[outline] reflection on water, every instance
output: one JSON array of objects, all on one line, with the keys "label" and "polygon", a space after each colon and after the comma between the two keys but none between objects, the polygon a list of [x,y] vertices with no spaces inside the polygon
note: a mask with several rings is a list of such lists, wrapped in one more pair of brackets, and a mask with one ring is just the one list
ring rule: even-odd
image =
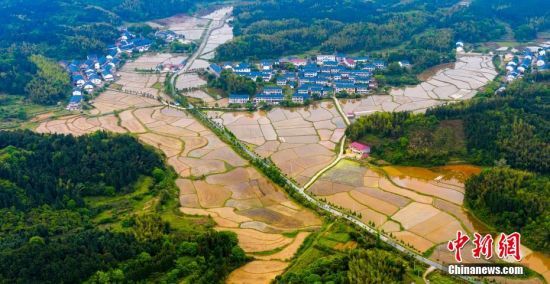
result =
[{"label": "reflection on water", "polygon": [[[457,165],[450,165],[432,168],[428,168],[407,166],[389,166],[383,167],[383,170],[391,177],[397,180],[401,186],[413,189],[418,188],[428,187],[427,182],[435,183],[442,188],[463,192],[464,183],[469,177],[480,173],[482,168],[474,165],[466,164],[461,164]],[[450,208],[446,206],[441,207],[456,215],[459,214],[464,215],[475,231],[482,233],[490,233],[489,228],[461,206],[451,206],[455,208]],[[438,197],[449,198],[448,194],[453,192],[445,192],[442,190]]]},{"label": "reflection on water", "polygon": [[469,164],[458,164],[456,165],[449,165],[432,168],[428,168],[407,166],[387,166],[382,168],[388,175],[398,177],[411,177],[423,180],[432,180],[436,179],[449,180],[455,180],[463,184],[470,176],[479,174],[483,168]]},{"label": "reflection on water", "polygon": [[442,64],[432,67],[417,75],[417,78],[421,81],[427,81],[441,70],[446,69],[455,69],[455,64],[454,62],[452,63],[448,63]]},{"label": "reflection on water", "polygon": [[438,167],[433,169],[438,172],[444,173],[446,177],[451,177],[456,179],[464,183],[470,176],[479,174],[482,170],[482,168],[474,165],[466,164],[459,164],[455,165],[449,165]]}]

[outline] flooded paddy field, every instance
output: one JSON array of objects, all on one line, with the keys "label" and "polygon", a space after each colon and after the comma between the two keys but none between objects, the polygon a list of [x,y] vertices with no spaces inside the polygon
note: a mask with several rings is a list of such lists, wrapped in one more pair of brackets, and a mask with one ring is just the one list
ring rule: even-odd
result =
[{"label": "flooded paddy field", "polygon": [[367,115],[379,111],[403,111],[424,112],[427,108],[454,101],[458,101],[472,98],[480,88],[495,78],[497,73],[494,67],[490,56],[476,55],[465,54],[467,55],[458,55],[457,62],[450,64],[445,64],[429,70],[419,76],[423,82],[419,85],[402,88],[393,88],[389,95],[383,96],[377,95],[355,100],[341,100],[342,107],[346,113],[354,113],[358,116],[363,115]]},{"label": "flooded paddy field", "polygon": [[[154,97],[161,96],[167,99],[167,96],[164,95],[162,91],[165,78],[166,78],[165,74],[153,72],[159,64],[171,64],[178,65],[188,57],[182,55],[163,53],[149,53],[141,56],[135,60],[127,62],[117,73],[119,76],[115,82],[121,91],[137,92],[150,94]],[[101,107],[95,107],[99,109]]]},{"label": "flooded paddy field", "polygon": [[[290,259],[295,253],[311,230],[318,228],[322,222],[318,216],[291,200],[281,188],[274,184],[238,155],[215,135],[186,112],[165,106],[156,100],[115,90],[109,90],[97,96],[92,104],[95,108],[84,114],[78,114],[57,118],[44,117],[35,131],[42,133],[59,133],[81,135],[99,130],[104,130],[119,133],[132,133],[142,142],[158,149],[166,156],[167,162],[178,173],[179,177],[176,183],[180,190],[179,199],[182,213],[197,215],[209,215],[217,223],[216,230],[230,230],[237,234],[240,246],[249,254],[258,259],[233,272],[230,282],[254,279],[269,282],[287,267]],[[122,72],[120,80],[116,82],[124,87],[132,83],[149,84],[150,74],[139,74],[131,70]],[[289,236],[282,233],[300,231],[296,236]],[[268,267],[260,272],[253,267]]]},{"label": "flooded paddy field", "polygon": [[[457,230],[472,232],[485,230],[469,220],[467,212],[462,209],[464,187],[462,182],[454,178],[451,169],[445,174],[427,169],[406,167],[387,167],[380,169],[376,168],[364,167],[355,162],[348,160],[342,160],[341,162],[321,176],[321,178],[308,189],[314,195],[336,205],[360,214],[362,221],[373,224],[378,228],[390,233],[396,238],[413,247],[420,252],[424,252],[437,244],[444,243],[453,238]],[[412,177],[405,174],[412,171]]]},{"label": "flooded paddy field", "polygon": [[[463,206],[464,182],[469,176],[480,173],[482,169],[472,165],[450,165],[428,169],[416,167],[390,166],[379,168],[363,166],[356,162],[348,160],[342,160],[334,167],[322,175],[308,190],[313,195],[332,204],[357,213],[364,222],[372,224],[387,234],[422,253],[434,248],[429,259],[444,263],[455,263],[453,257],[446,247],[447,241],[456,237],[456,231],[487,233],[491,231],[467,211]],[[522,246],[522,264],[536,271],[548,280],[550,275],[550,258],[539,253]],[[466,263],[476,263],[485,261],[472,258],[470,254],[464,254]],[[543,283],[539,279],[528,278],[527,283]]]},{"label": "flooded paddy field", "polygon": [[226,23],[221,28],[214,31],[211,34],[202,53],[201,52],[200,58],[206,59],[208,60],[213,58],[215,54],[215,49],[222,44],[227,42],[233,39],[233,29]]},{"label": "flooded paddy field", "polygon": [[149,25],[156,27],[160,29],[168,29],[173,31],[178,34],[184,35],[185,39],[194,40],[199,40],[203,34],[207,27],[210,21],[209,19],[181,14],[167,18],[148,22]]},{"label": "flooded paddy field", "polygon": [[294,178],[298,183],[303,184],[309,180],[314,174],[332,162],[336,155],[335,149],[344,134],[345,124],[332,102],[321,102],[310,106],[290,109],[282,108],[275,108],[268,112],[258,111],[250,113],[246,112],[208,112],[208,116],[221,123],[233,132],[237,138],[249,144],[255,152],[264,157],[268,157],[286,174]]}]

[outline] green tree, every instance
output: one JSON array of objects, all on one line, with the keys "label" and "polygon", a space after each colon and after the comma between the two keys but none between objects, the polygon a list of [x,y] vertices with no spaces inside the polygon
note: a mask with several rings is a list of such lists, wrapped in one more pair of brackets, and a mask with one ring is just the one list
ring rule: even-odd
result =
[{"label": "green tree", "polygon": [[71,88],[69,76],[57,63],[40,55],[32,55],[29,60],[34,63],[38,69],[37,73],[30,82],[26,85],[25,90],[28,94],[29,98],[34,102],[44,104],[53,104],[61,100],[65,99]]},{"label": "green tree", "polygon": [[386,251],[375,249],[369,250],[362,250],[352,253],[349,263],[349,270],[347,274],[350,283],[364,284],[371,283],[397,283],[402,282],[406,268],[406,264],[400,257]]}]

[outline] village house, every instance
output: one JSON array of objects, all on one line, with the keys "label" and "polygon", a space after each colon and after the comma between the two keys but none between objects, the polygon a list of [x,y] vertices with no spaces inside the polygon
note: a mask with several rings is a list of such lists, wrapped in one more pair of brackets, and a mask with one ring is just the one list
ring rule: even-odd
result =
[{"label": "village house", "polygon": [[184,37],[186,36],[178,34],[171,30],[160,30],[162,31],[158,31],[155,33],[155,37],[165,41],[165,42],[169,43],[175,40],[182,39],[186,38]]},{"label": "village house", "polygon": [[369,62],[369,57],[367,56],[362,56],[358,57],[355,57],[354,59],[356,63],[365,63]]},{"label": "village house", "polygon": [[330,82],[330,77],[326,76],[317,76],[319,77],[315,78],[315,84],[322,85],[328,85]]},{"label": "village house", "polygon": [[250,100],[250,96],[247,94],[235,94],[233,93],[229,95],[229,104],[244,104],[248,102]]},{"label": "village house", "polygon": [[222,68],[218,65],[213,63],[208,66],[210,67],[207,67],[207,71],[217,77],[219,77],[222,71]]},{"label": "village house", "polygon": [[370,146],[359,142],[354,141],[356,142],[352,142],[349,146],[349,150],[350,149],[352,153],[356,154],[358,158],[364,159],[362,158],[367,158],[370,153]]},{"label": "village house", "polygon": [[94,85],[90,82],[89,81],[85,83],[84,82],[83,89],[83,90],[87,92],[88,93],[92,93],[94,89]]},{"label": "village house", "polygon": [[77,75],[73,76],[73,84],[80,87],[84,85],[86,81],[85,81],[83,76],[79,74],[80,75]]},{"label": "village house", "polygon": [[333,67],[337,67],[339,66],[337,61],[323,61],[322,64],[324,67],[332,67],[330,68],[331,72],[335,72]]},{"label": "village house", "polygon": [[268,82],[272,79],[272,75],[273,76],[271,72],[263,71],[262,73],[261,71],[261,75],[264,82]]},{"label": "village house", "polygon": [[295,67],[306,66],[308,62],[307,59],[293,58],[287,61],[295,66]]},{"label": "village house", "polygon": [[386,67],[386,63],[382,60],[376,60],[372,63],[375,65],[376,69],[384,69]]},{"label": "village house", "polygon": [[374,64],[370,63],[369,63],[362,67],[362,71],[363,70],[370,72],[374,72],[376,70],[376,66]]},{"label": "village house", "polygon": [[272,60],[264,60],[260,62],[260,66],[259,66],[262,71],[271,71],[273,67],[274,63]]},{"label": "village house", "polygon": [[286,78],[284,77],[278,77],[276,80],[276,84],[279,86],[283,86],[287,85],[288,82]]},{"label": "village house", "polygon": [[283,89],[280,87],[268,87],[270,86],[263,88],[263,93],[265,94],[269,94],[269,95],[273,94],[282,95],[283,93]]},{"label": "village house", "polygon": [[282,100],[283,102],[284,98],[282,94],[271,94],[261,93],[263,94],[256,95],[255,99],[254,97],[254,102],[258,104],[259,103],[264,102],[268,104],[279,104]]},{"label": "village house", "polygon": [[82,95],[81,91],[79,95],[74,95],[74,93],[73,91],[73,95],[70,99],[68,104],[66,108],[67,110],[72,111],[80,109],[82,99]]},{"label": "village house", "polygon": [[313,78],[306,77],[300,76],[298,79],[299,83],[302,84],[307,84],[315,82],[315,79]]},{"label": "village house", "polygon": [[307,100],[309,99],[309,95],[307,94],[294,93],[292,96],[292,102],[302,104]]},{"label": "village house", "polygon": [[304,77],[311,78],[316,77],[318,75],[318,71],[320,71],[315,67],[306,67],[305,69],[304,67],[303,73]]},{"label": "village house", "polygon": [[277,85],[277,86],[281,86],[281,87],[286,85],[288,82],[285,77],[280,77],[275,81]]},{"label": "village house", "polygon": [[347,58],[343,60],[343,64],[347,67],[352,69],[356,67],[356,63],[354,59],[352,58]]},{"label": "village house", "polygon": [[321,65],[326,61],[336,61],[336,56],[334,55],[318,55],[317,54],[316,59],[317,64]]},{"label": "village house", "polygon": [[362,95],[367,94],[369,93],[369,89],[368,85],[358,84],[356,84],[356,92],[357,94],[361,94]]},{"label": "village house", "polygon": [[251,68],[249,64],[245,63],[241,63],[233,67],[233,70],[236,72],[245,73],[249,73],[251,72]]},{"label": "village house", "polygon": [[343,92],[347,92],[345,93],[351,94],[355,93],[355,85],[352,83],[335,83],[335,84],[334,88],[336,93]]},{"label": "village house", "polygon": [[78,88],[74,88],[72,92],[72,96],[81,96],[82,94],[82,89]]},{"label": "village house", "polygon": [[105,72],[101,74],[103,75],[102,76],[105,81],[112,81],[114,80],[114,76],[109,72]]},{"label": "village house", "polygon": [[88,78],[92,84],[97,85],[95,86],[102,84],[102,80],[95,74],[88,77]]},{"label": "village house", "polygon": [[301,86],[297,89],[297,93],[300,94],[308,94],[310,92],[309,87],[309,85],[303,85]]}]

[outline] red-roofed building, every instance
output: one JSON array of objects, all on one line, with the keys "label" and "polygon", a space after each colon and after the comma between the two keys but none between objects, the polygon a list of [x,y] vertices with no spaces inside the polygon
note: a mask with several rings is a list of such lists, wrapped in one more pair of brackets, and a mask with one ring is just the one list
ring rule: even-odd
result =
[{"label": "red-roofed building", "polygon": [[354,141],[356,142],[352,142],[349,146],[350,150],[354,153],[360,155],[361,158],[367,158],[370,152],[370,146],[359,142]]},{"label": "red-roofed building", "polygon": [[344,65],[345,65],[350,68],[355,68],[356,64],[355,60],[351,58],[347,58],[343,60]]}]

